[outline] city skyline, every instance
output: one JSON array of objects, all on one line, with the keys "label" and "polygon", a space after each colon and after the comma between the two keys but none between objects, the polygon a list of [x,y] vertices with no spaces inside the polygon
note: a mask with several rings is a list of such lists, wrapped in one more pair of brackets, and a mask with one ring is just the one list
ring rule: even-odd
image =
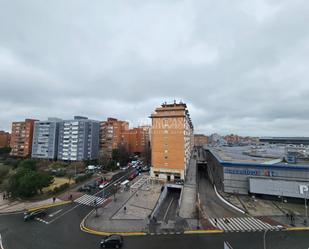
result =
[{"label": "city skyline", "polygon": [[237,134],[255,136],[309,136],[307,108],[309,104],[308,69],[308,19],[309,3],[303,0],[296,2],[291,0],[281,1],[232,1],[216,1],[162,1],[137,3],[133,1],[122,3],[95,1],[89,2],[75,1],[40,3],[34,1],[20,2],[8,2],[0,11],[0,114],[0,130],[10,131],[12,122],[31,117],[42,120],[55,116],[64,119],[76,114],[102,120],[111,117],[127,120],[134,125],[150,123],[149,116],[155,106],[175,100],[186,102],[190,110],[196,133]]}]

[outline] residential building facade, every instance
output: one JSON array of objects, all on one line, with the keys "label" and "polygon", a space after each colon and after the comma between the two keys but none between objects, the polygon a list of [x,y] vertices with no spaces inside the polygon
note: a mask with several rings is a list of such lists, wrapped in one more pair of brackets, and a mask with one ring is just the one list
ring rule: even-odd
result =
[{"label": "residential building facade", "polygon": [[154,113],[151,114],[152,123],[151,132],[151,149],[152,153],[151,158],[151,177],[161,180],[167,181],[171,181],[185,178],[187,167],[190,162],[191,155],[193,148],[193,126],[187,107],[185,103],[177,103],[175,102],[171,104],[164,103],[160,107],[156,108]]},{"label": "residential building facade", "polygon": [[12,125],[11,141],[10,144],[12,150],[11,150],[10,154],[11,156],[20,157],[26,157],[30,155],[31,155],[32,149],[32,145],[33,131],[35,119],[25,119],[25,121],[17,122],[13,122]]},{"label": "residential building facade", "polygon": [[135,154],[140,154],[144,151],[146,147],[146,143],[145,136],[143,128],[139,127],[135,128],[130,129],[123,134],[124,138],[124,142],[129,152]]},{"label": "residential building facade", "polygon": [[10,147],[10,142],[11,136],[9,132],[1,131],[0,132],[0,148],[9,147]]},{"label": "residential building facade", "polygon": [[208,144],[208,136],[207,136],[203,134],[194,134],[194,146],[202,146],[206,144]]},{"label": "residential building facade", "polygon": [[56,159],[57,157],[58,148],[59,126],[61,119],[53,118],[48,118],[48,120],[46,121],[36,121],[34,124],[33,140],[32,149],[32,158],[49,159]]},{"label": "residential building facade", "polygon": [[60,122],[59,127],[58,157],[59,160],[70,161],[77,161],[90,160],[97,159],[99,154],[99,133],[100,125],[99,121],[91,120],[85,117],[75,116],[73,120],[65,120]]},{"label": "residential building facade", "polygon": [[125,121],[120,120],[113,118],[109,118],[105,121],[100,122],[100,141],[99,143],[100,147],[100,151],[107,152],[110,156],[111,154],[113,149],[114,149],[118,148],[119,144],[124,144],[124,134],[128,132],[129,128],[129,123]]}]

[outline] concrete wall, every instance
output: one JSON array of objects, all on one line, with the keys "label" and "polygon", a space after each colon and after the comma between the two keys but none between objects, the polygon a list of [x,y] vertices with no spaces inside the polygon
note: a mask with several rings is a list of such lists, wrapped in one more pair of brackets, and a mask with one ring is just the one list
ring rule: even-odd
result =
[{"label": "concrete wall", "polygon": [[308,198],[308,190],[309,182],[294,181],[280,180],[269,179],[261,178],[250,178],[249,181],[249,188],[251,193],[264,194],[280,196],[292,197],[299,198]]},{"label": "concrete wall", "polygon": [[150,216],[151,220],[154,216],[157,216],[157,214],[159,211],[160,207],[165,199],[167,195],[168,191],[168,188],[165,186],[164,185],[164,190],[162,191],[155,207],[151,214],[151,218]]}]

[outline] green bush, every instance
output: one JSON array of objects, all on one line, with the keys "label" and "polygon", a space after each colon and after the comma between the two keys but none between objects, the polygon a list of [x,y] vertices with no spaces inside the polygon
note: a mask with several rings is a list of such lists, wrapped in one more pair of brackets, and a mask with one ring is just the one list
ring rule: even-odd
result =
[{"label": "green bush", "polygon": [[70,184],[69,186],[69,183],[65,183],[59,186],[54,188],[53,193],[56,194],[60,192],[62,192],[69,188]]},{"label": "green bush", "polygon": [[35,161],[31,159],[24,159],[26,160],[22,160],[18,165],[19,168],[23,168],[28,169],[34,171],[36,171],[37,167],[36,169],[36,161]]},{"label": "green bush", "polygon": [[66,173],[65,171],[59,171],[55,173],[55,176],[58,177],[63,177],[67,174]]},{"label": "green bush", "polygon": [[5,165],[12,166],[14,168],[16,168],[21,161],[21,159],[10,158],[6,158],[3,162]]},{"label": "green bush", "polygon": [[2,183],[5,178],[6,178],[10,171],[10,167],[5,165],[0,165],[0,184]]}]

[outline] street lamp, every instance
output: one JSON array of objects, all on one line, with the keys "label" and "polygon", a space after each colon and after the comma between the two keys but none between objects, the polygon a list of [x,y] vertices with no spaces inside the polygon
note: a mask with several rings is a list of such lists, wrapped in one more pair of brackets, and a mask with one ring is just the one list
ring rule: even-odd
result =
[{"label": "street lamp", "polygon": [[114,194],[114,201],[116,201],[116,196],[117,188],[117,184],[115,182],[114,187],[114,192],[113,190]]},{"label": "street lamp", "polygon": [[307,202],[307,197],[308,191],[309,190],[305,191],[305,196],[304,194],[305,198],[305,213],[306,211],[305,225],[307,226],[308,211]]}]

